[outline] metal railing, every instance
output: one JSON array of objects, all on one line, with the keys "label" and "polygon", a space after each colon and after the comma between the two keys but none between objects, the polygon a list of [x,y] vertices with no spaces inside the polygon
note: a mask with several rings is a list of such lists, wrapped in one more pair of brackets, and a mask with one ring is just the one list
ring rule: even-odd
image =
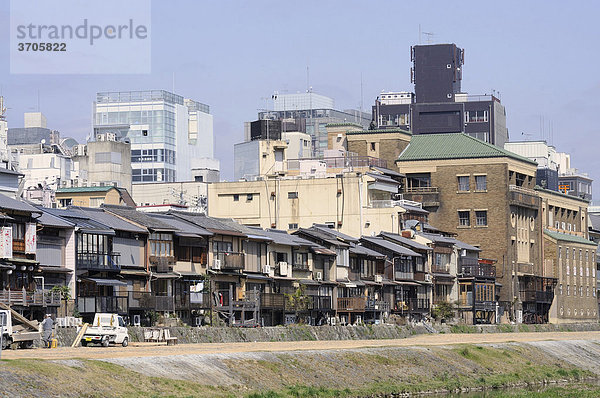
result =
[{"label": "metal railing", "polygon": [[449,274],[450,270],[450,266],[449,264],[441,265],[432,264],[431,269],[433,273],[440,273]]},{"label": "metal railing", "polygon": [[338,168],[361,167],[368,167],[372,166],[376,167],[387,168],[387,162],[386,160],[369,156],[348,156],[344,157],[333,157],[317,158],[295,159],[287,159],[287,170],[300,170],[300,166],[302,162],[311,161],[315,161],[317,160],[326,164],[326,168]]},{"label": "metal railing", "polygon": [[390,303],[382,300],[377,300],[373,298],[367,298],[365,308],[366,311],[372,311],[389,312],[390,310]]},{"label": "metal railing", "polygon": [[509,200],[513,203],[529,207],[536,208],[540,205],[540,199],[535,190],[527,188],[514,185],[509,185]]},{"label": "metal railing", "polygon": [[553,292],[549,291],[522,290],[520,293],[520,297],[522,301],[527,302],[532,302],[551,303],[554,296]]},{"label": "metal railing", "polygon": [[397,206],[401,207],[405,205],[410,206],[422,208],[422,203],[409,200],[402,199],[400,200],[374,200],[370,201],[370,208],[392,208]]},{"label": "metal railing", "polygon": [[103,254],[93,253],[88,253],[78,252],[77,255],[77,267],[80,269],[107,270],[120,270],[120,266],[119,261],[120,253]]},{"label": "metal railing", "polygon": [[438,187],[408,187],[403,191],[406,193],[439,193],[439,191]]},{"label": "metal railing", "polygon": [[410,298],[410,299],[404,301],[400,301],[396,302],[394,310],[403,314],[407,313],[411,313],[428,312],[430,308],[430,304],[429,299]]},{"label": "metal railing", "polygon": [[366,305],[366,301],[365,297],[345,297],[341,298],[337,298],[337,312],[343,311],[360,312],[364,312]]},{"label": "metal railing", "polygon": [[460,268],[462,276],[469,277],[496,277],[496,267],[492,265],[488,264],[474,264],[466,265],[462,264]]},{"label": "metal railing", "polygon": [[128,296],[98,296],[94,297],[77,297],[77,308],[80,313],[99,313],[97,312],[126,314],[129,308],[128,303]]},{"label": "metal railing", "polygon": [[244,257],[244,253],[230,253],[223,252],[219,253],[214,253],[214,260],[219,260],[221,269],[240,269],[238,270],[244,269],[244,263],[245,265]]}]

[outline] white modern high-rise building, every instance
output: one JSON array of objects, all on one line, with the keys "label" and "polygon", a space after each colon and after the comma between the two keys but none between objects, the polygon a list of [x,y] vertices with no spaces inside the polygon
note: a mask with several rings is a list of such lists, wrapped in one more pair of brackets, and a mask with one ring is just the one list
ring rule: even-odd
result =
[{"label": "white modern high-rise building", "polygon": [[196,167],[194,159],[207,158],[214,158],[213,121],[209,106],[164,90],[155,90],[151,91],[111,92],[98,93],[94,106],[94,134],[114,133],[122,140],[131,142],[132,183],[189,181],[193,179],[191,168]]}]

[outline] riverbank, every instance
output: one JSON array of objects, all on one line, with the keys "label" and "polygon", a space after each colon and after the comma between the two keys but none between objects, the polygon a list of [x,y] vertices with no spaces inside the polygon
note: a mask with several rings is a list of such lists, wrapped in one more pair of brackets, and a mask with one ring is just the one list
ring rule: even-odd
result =
[{"label": "riverbank", "polygon": [[[327,341],[336,340],[399,339],[417,335],[431,333],[421,324],[401,326],[397,325],[381,324],[383,325],[333,326],[318,326],[296,325],[273,327],[248,328],[212,327],[168,327],[171,336],[177,337],[179,344],[207,343],[258,342],[294,341]],[[596,331],[600,331],[600,323],[596,323],[527,325],[523,324],[515,325],[502,324],[496,325],[433,325],[436,332],[444,334],[449,333],[507,333],[532,332]],[[58,345],[63,347],[70,346],[77,333],[76,328],[58,328],[55,333],[58,340]],[[130,342],[143,342],[144,328],[138,327],[129,327]]]},{"label": "riverbank", "polygon": [[[28,359],[0,361],[0,391],[15,397],[26,396],[124,396],[128,397],[155,396],[197,396],[218,397],[239,396],[256,397],[291,397],[342,396],[367,397],[400,396],[400,394],[462,392],[509,388],[523,389],[529,386],[541,386],[559,382],[567,385],[562,391],[571,383],[599,379],[600,365],[597,360],[600,356],[600,340],[537,341],[525,343],[465,344],[395,347],[368,347],[356,349],[338,349],[291,351],[263,351],[228,353],[160,355],[160,347],[154,347],[158,355],[138,356],[124,356],[95,360],[71,358],[50,360]],[[591,386],[589,396],[598,396],[598,389]]]}]

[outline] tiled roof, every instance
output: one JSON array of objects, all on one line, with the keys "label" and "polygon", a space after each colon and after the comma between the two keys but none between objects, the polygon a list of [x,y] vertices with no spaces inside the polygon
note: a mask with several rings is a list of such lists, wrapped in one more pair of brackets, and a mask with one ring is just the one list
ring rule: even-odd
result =
[{"label": "tiled roof", "polygon": [[376,251],[363,246],[357,244],[353,244],[349,250],[350,252],[354,254],[377,258],[385,258],[385,255]]},{"label": "tiled roof", "polygon": [[252,233],[263,235],[271,239],[273,244],[278,244],[285,245],[293,247],[311,247],[318,246],[317,244],[307,240],[295,235],[289,235],[286,231],[273,229],[268,229],[264,230],[258,227],[246,227],[251,231],[255,231]]},{"label": "tiled roof", "polygon": [[19,211],[26,212],[37,213],[41,213],[40,210],[26,202],[12,198],[4,194],[0,194],[0,208],[2,209]]},{"label": "tiled roof", "polygon": [[184,212],[177,211],[173,211],[168,214],[172,214],[178,217],[208,230],[214,233],[223,234],[227,234],[237,236],[247,236],[243,233],[240,230],[229,225],[223,222],[219,219],[196,213]]},{"label": "tiled roof", "polygon": [[381,232],[379,235],[383,237],[396,242],[402,245],[406,245],[418,250],[430,251],[434,249],[408,238],[403,237],[398,234],[386,232]]},{"label": "tiled roof", "polygon": [[211,236],[214,234],[209,231],[195,224],[186,221],[173,215],[167,214],[151,213],[147,213],[152,217],[157,219],[164,223],[169,225],[177,229],[176,234],[180,233],[181,237],[184,234],[188,235],[205,236]]},{"label": "tiled roof", "polygon": [[325,233],[327,233],[336,237],[346,242],[358,242],[359,239],[342,233],[334,229],[330,228],[327,226],[320,224],[316,224],[311,227],[312,228],[317,229]]},{"label": "tiled roof", "polygon": [[175,231],[176,228],[153,217],[146,213],[138,211],[134,208],[112,205],[103,204],[102,208],[109,212],[152,230],[159,231]]},{"label": "tiled roof", "polygon": [[94,208],[74,207],[69,207],[75,212],[79,212],[83,215],[103,224],[115,230],[124,231],[134,233],[147,233],[147,230],[124,220],[116,216],[101,209]]},{"label": "tiled roof", "polygon": [[95,220],[91,219],[81,212],[77,212],[71,209],[62,209],[46,208],[45,211],[56,217],[59,217],[66,220],[71,223],[72,223],[84,233],[91,233],[111,235],[115,234],[114,230],[108,226]]},{"label": "tiled roof", "polygon": [[596,246],[597,244],[589,240],[579,236],[561,233],[559,232],[544,230],[544,233],[554,239],[564,241],[575,243],[592,245]]},{"label": "tiled roof", "polygon": [[372,244],[377,246],[388,250],[398,254],[410,256],[422,257],[422,255],[407,248],[398,244],[392,242],[384,239],[380,237],[362,237],[361,240]]},{"label": "tiled roof", "polygon": [[422,134],[413,136],[410,143],[400,155],[397,160],[400,162],[405,161],[437,160],[444,159],[460,159],[483,158],[507,157],[531,164],[537,164],[536,162],[499,147],[493,145],[480,140],[463,133],[449,133],[445,134]]},{"label": "tiled roof", "polygon": [[44,226],[58,228],[72,228],[76,225],[60,217],[54,215],[44,210],[47,210],[40,206],[36,206],[43,214],[38,218],[37,217],[37,222]]}]

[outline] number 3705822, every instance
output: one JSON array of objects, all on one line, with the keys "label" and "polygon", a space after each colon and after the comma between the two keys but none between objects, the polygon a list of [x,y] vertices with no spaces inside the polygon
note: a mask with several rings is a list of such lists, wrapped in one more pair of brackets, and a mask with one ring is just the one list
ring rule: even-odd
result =
[{"label": "number 3705822", "polygon": [[19,42],[18,45],[18,51],[66,51],[66,43],[29,43]]}]

